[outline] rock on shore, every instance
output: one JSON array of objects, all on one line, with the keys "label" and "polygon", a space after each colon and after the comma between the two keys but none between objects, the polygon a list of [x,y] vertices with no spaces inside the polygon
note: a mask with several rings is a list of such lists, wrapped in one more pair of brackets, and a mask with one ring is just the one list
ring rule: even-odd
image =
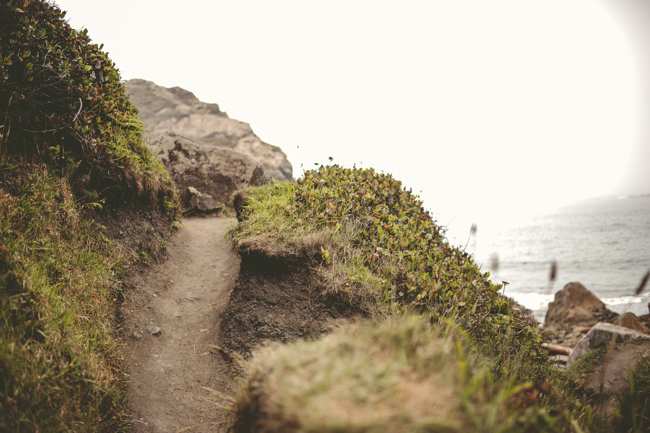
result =
[{"label": "rock on shore", "polygon": [[[572,282],[556,293],[554,301],[550,303],[546,318],[546,322],[540,333],[547,342],[544,346],[550,355],[554,355],[554,359],[558,368],[566,368],[569,375],[574,381],[573,386],[596,408],[597,412],[611,419],[615,407],[622,407],[628,404],[625,398],[630,395],[630,375],[639,368],[644,369],[650,355],[650,330],[645,322],[650,316],[645,315],[640,318],[630,312],[620,315],[608,309],[600,299],[578,282]],[[648,393],[646,388],[642,393]]]},{"label": "rock on shore", "polygon": [[546,314],[544,327],[541,335],[547,340],[572,346],[597,323],[601,321],[610,322],[614,320],[618,314],[609,310],[603,302],[579,282],[570,282],[563,289],[555,294],[554,300],[550,303]]}]

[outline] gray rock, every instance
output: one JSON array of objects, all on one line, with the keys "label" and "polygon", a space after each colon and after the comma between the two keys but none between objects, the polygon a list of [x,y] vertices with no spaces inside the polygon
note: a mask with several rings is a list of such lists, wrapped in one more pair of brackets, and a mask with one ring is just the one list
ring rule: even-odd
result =
[{"label": "gray rock", "polygon": [[599,322],[580,340],[572,350],[567,363],[567,368],[574,364],[580,358],[588,352],[589,350],[609,344],[612,338],[618,343],[631,339],[639,338],[644,339],[650,338],[650,335],[624,327],[614,325],[607,323]]},{"label": "gray rock", "polygon": [[[185,215],[198,214],[215,214],[222,210],[222,206],[217,203],[211,195],[201,193],[195,187],[187,187],[180,195],[180,199],[182,204],[185,209]],[[169,281],[173,284],[173,280]]]},{"label": "gray rock", "polygon": [[167,133],[177,134],[210,146],[228,148],[246,155],[250,157],[262,166],[267,175],[281,181],[292,180],[292,167],[285,154],[280,148],[264,142],[254,133],[249,124],[232,119],[215,104],[201,102],[193,93],[178,87],[166,88],[149,81],[138,79],[133,79],[126,82],[126,89],[131,102],[139,109],[139,117],[145,124],[148,137],[154,138]]},{"label": "gray rock", "polygon": [[557,354],[552,356],[551,357],[551,358],[555,363],[563,366],[564,364],[565,366],[568,360],[568,356],[566,355]]},{"label": "gray rock", "polygon": [[160,327],[155,327],[151,330],[151,334],[155,336],[157,336],[161,335],[161,331],[162,331]]},{"label": "gray rock", "polygon": [[228,149],[201,144],[184,137],[167,133],[156,138],[150,142],[150,147],[153,153],[171,174],[177,186],[178,190],[182,191],[189,187],[195,188],[223,203],[228,203],[233,192],[244,187],[260,185],[265,182],[264,171],[261,166],[248,156]]},{"label": "gray rock", "polygon": [[142,332],[138,331],[134,331],[132,335],[133,335],[133,338],[138,339],[140,339],[142,336]]}]

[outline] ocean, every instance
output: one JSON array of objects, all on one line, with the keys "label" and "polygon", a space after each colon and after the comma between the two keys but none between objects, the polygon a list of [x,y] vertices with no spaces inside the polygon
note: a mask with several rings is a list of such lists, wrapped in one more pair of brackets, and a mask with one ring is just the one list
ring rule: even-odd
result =
[{"label": "ocean", "polygon": [[[553,212],[530,219],[525,223],[502,232],[489,239],[482,239],[479,232],[466,251],[472,253],[484,271],[490,271],[492,281],[499,283],[506,281],[505,294],[533,311],[537,320],[543,324],[548,305],[554,298],[554,294],[570,282],[580,282],[602,300],[610,309],[619,313],[630,311],[638,315],[647,314],[650,300],[650,283],[642,294],[634,297],[634,292],[650,267],[650,196],[589,199],[560,208]],[[557,263],[556,282],[551,285],[549,278],[552,261]],[[498,257],[497,273],[493,266],[495,253]]]}]

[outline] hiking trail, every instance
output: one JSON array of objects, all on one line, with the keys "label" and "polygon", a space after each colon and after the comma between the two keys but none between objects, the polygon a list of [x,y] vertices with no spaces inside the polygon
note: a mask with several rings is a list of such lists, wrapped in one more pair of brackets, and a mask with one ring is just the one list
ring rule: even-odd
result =
[{"label": "hiking trail", "polygon": [[212,396],[203,386],[232,396],[234,388],[228,365],[219,351],[210,346],[218,344],[220,315],[235,284],[239,271],[239,258],[224,238],[226,231],[238,222],[233,218],[194,218],[183,219],[183,228],[171,240],[167,247],[167,258],[164,262],[140,269],[130,276],[125,301],[122,306],[125,357],[131,382],[128,409],[134,420],[133,433],[174,433],[183,428],[203,424],[190,432],[211,432],[223,430],[218,424],[226,419],[213,400],[205,400]]}]

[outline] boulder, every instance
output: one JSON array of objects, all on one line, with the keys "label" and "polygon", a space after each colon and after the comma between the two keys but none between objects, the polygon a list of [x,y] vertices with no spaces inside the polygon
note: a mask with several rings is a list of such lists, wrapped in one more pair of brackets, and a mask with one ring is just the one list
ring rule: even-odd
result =
[{"label": "boulder", "polygon": [[158,137],[150,142],[150,149],[163,164],[172,176],[177,185],[178,190],[182,191],[189,187],[193,187],[223,203],[228,203],[233,192],[244,187],[261,185],[265,182],[264,171],[260,165],[246,155],[228,149],[202,144],[186,138],[172,134],[167,133]]},{"label": "boulder", "polygon": [[627,312],[616,318],[613,324],[648,334],[650,334],[650,329],[642,323],[638,317],[632,312]]},{"label": "boulder", "polygon": [[576,344],[571,353],[567,362],[567,369],[590,350],[607,345],[614,339],[614,343],[620,343],[632,339],[650,339],[650,335],[624,327],[602,322],[599,322]]},{"label": "boulder", "polygon": [[565,286],[562,290],[556,293],[554,300],[549,305],[545,319],[545,326],[572,331],[575,326],[592,326],[601,321],[609,319],[617,314],[607,309],[605,304],[579,282],[571,282]]},{"label": "boulder", "polygon": [[180,195],[181,202],[185,210],[185,215],[202,214],[216,214],[223,208],[220,204],[216,202],[212,196],[199,192],[196,188],[188,187]]},{"label": "boulder", "polygon": [[218,105],[202,102],[192,93],[179,87],[166,88],[142,79],[133,79],[126,82],[126,89],[130,100],[138,109],[140,119],[144,122],[148,138],[155,138],[167,133],[171,133],[183,136],[202,144],[232,149],[248,156],[261,165],[268,176],[281,181],[292,180],[292,166],[286,155],[279,147],[263,142],[253,131],[248,123],[229,118],[226,112],[221,111]]}]

